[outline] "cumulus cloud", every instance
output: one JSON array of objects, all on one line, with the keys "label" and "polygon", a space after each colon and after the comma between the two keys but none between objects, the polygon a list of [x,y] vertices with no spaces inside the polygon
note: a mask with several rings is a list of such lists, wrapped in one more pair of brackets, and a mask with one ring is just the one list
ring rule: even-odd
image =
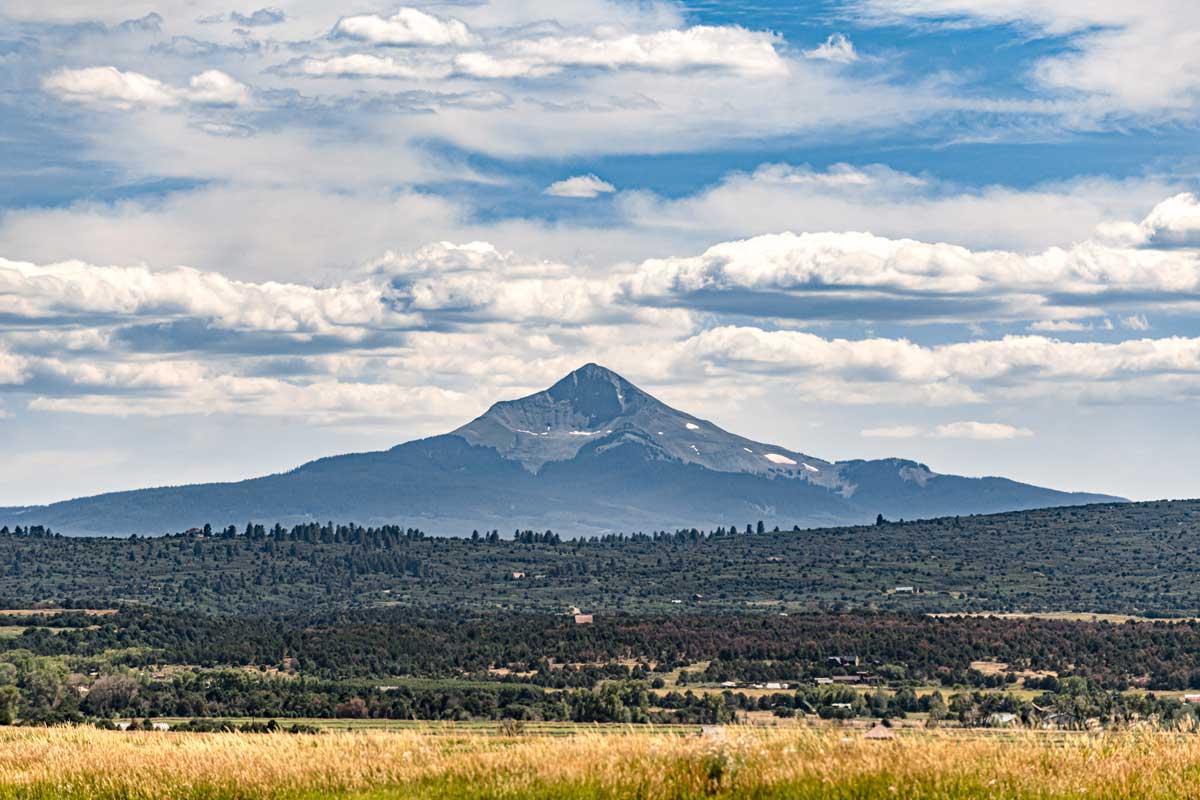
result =
[{"label": "cumulus cloud", "polygon": [[443,19],[414,8],[401,8],[393,16],[364,15],[345,17],[338,21],[333,30],[333,35],[376,45],[469,46],[478,40],[463,21],[453,18]]},{"label": "cumulus cloud", "polygon": [[843,33],[833,33],[824,42],[815,48],[804,51],[804,57],[811,59],[846,64],[856,62],[859,57],[852,42]]},{"label": "cumulus cloud", "polygon": [[1098,233],[1101,238],[1116,245],[1158,247],[1200,247],[1200,202],[1193,193],[1184,191],[1157,204],[1140,223],[1124,222],[1108,222],[1098,226]]},{"label": "cumulus cloud", "polygon": [[[822,314],[863,319],[893,316],[966,319],[974,317],[1061,320],[1097,315],[1099,305],[1131,295],[1157,296],[1163,307],[1191,308],[1200,300],[1200,256],[1189,250],[1115,246],[1099,240],[1084,241],[1070,247],[1055,247],[1032,255],[996,250],[977,251],[953,245],[881,237],[867,233],[844,232],[765,235],[714,246],[699,256],[647,260],[624,282],[624,292],[634,301],[686,306],[730,308],[726,299],[749,293],[759,298],[759,315],[800,317]],[[839,312],[838,297],[846,301]]]},{"label": "cumulus cloud", "polygon": [[1158,204],[1142,222],[1139,227],[1144,236],[1143,243],[1160,246],[1165,245],[1200,245],[1200,202],[1193,193],[1180,193]]},{"label": "cumulus cloud", "polygon": [[382,303],[383,289],[367,281],[351,282],[325,289],[286,283],[254,283],[232,280],[220,274],[183,268],[155,272],[143,267],[109,267],[73,262],[39,265],[0,259],[0,296],[6,299],[5,313],[14,317],[51,322],[100,316],[153,318],[194,317],[231,330],[305,334],[327,334],[359,339],[369,328],[385,326],[401,328],[414,322]]},{"label": "cumulus cloud", "polygon": [[191,319],[203,322],[207,328],[246,333],[328,337],[351,345],[369,340],[376,333],[473,320],[476,324],[495,319],[514,321],[553,320],[566,323],[626,319],[637,311],[615,303],[617,288],[610,281],[579,276],[565,264],[523,260],[482,241],[460,245],[442,241],[408,253],[388,253],[367,266],[365,276],[326,287],[269,281],[258,283],[231,279],[221,274],[182,267],[156,271],[143,267],[97,266],[75,261],[41,265],[0,259],[0,296],[6,299],[5,313],[13,318],[44,324],[76,323],[83,319],[108,318],[108,323]]},{"label": "cumulus cloud", "polygon": [[229,75],[219,70],[208,70],[189,79],[189,87],[183,95],[188,102],[204,105],[239,105],[248,101],[249,91],[247,87]]},{"label": "cumulus cloud", "polygon": [[123,71],[111,66],[77,69],[60,69],[47,76],[43,82],[43,88],[65,100],[78,103],[107,106],[124,110],[140,108],[167,108],[189,103],[200,105],[232,106],[245,103],[249,96],[248,88],[228,74],[218,70],[207,70],[192,77],[187,87],[174,87],[139,73]]},{"label": "cumulus cloud", "polygon": [[548,262],[526,262],[487,243],[478,242],[459,245],[443,242],[430,245],[409,254],[389,253],[374,263],[373,270],[388,280],[384,303],[406,312],[447,315],[452,319],[468,313],[477,321],[507,320],[512,321],[553,321],[571,324],[628,319],[633,310],[615,304],[617,289],[610,281],[577,276],[567,265]]},{"label": "cumulus cloud", "polygon": [[580,198],[587,199],[594,198],[602,194],[612,193],[617,190],[613,185],[601,179],[594,174],[586,174],[572,177],[555,182],[546,188],[544,193],[551,196],[566,198]]},{"label": "cumulus cloud", "polygon": [[137,107],[167,107],[177,105],[181,99],[178,91],[157,80],[135,72],[125,72],[113,67],[94,67],[83,69],[61,69],[47,76],[43,83],[45,89],[66,100],[82,103],[106,104],[125,109]]},{"label": "cumulus cloud", "polygon": [[962,421],[943,424],[936,426],[932,435],[937,438],[958,439],[964,439],[980,441],[994,441],[1033,437],[1031,430],[1002,423],[988,423],[973,421]]},{"label": "cumulus cloud", "polygon": [[[895,388],[907,386],[922,390],[929,402],[964,403],[1009,397],[1020,398],[1064,392],[1096,391],[1098,396],[1145,396],[1147,392],[1161,392],[1164,398],[1187,399],[1200,389],[1200,338],[1131,339],[1119,343],[1067,342],[1040,336],[1009,336],[988,341],[961,342],[930,347],[901,339],[829,339],[799,331],[766,331],[752,327],[723,326],[698,333],[680,346],[679,358],[734,371],[837,379],[842,384],[888,386],[887,394],[896,396]],[[853,402],[887,402],[882,391],[875,398],[855,396]]]}]

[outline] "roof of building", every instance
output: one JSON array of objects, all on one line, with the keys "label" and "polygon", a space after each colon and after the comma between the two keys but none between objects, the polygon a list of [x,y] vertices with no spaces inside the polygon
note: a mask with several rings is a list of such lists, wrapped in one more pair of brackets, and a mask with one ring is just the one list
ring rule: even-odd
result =
[{"label": "roof of building", "polygon": [[864,736],[865,739],[880,740],[895,739],[895,733],[892,729],[882,725],[876,725],[868,730]]}]

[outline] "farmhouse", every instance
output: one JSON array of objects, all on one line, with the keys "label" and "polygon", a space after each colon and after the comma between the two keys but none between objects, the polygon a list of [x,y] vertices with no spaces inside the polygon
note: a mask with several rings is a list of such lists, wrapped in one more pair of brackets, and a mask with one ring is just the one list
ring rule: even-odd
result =
[{"label": "farmhouse", "polygon": [[575,624],[579,625],[590,624],[594,623],[594,615],[590,614],[576,613],[574,617]]}]

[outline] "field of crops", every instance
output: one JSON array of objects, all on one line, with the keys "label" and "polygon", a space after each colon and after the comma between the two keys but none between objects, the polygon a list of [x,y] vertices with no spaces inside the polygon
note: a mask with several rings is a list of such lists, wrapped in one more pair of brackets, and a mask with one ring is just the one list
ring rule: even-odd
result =
[{"label": "field of crops", "polygon": [[474,731],[376,731],[309,734],[195,734],[152,732],[125,733],[66,727],[43,729],[7,729],[0,733],[0,798],[150,799],[201,798],[208,800],[267,798],[542,798],[549,800],[624,798],[655,800],[674,798],[1195,798],[1200,770],[1200,739],[1193,735],[1126,733],[1105,735],[1016,733],[1000,734],[910,731],[884,741],[865,739],[862,729],[721,729],[697,733],[581,728],[571,736],[497,735]]}]

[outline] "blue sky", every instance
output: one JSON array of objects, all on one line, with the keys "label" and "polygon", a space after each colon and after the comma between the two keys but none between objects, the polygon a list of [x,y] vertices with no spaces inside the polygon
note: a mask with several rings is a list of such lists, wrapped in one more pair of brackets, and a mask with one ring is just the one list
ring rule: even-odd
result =
[{"label": "blue sky", "polygon": [[1200,456],[1192,433],[1200,390],[1200,202],[1196,197],[1200,57],[1190,38],[1200,11],[1184,0],[1096,0],[825,0],[809,3],[580,0],[342,6],[305,0],[239,7],[224,0],[0,1],[0,448],[0,505],[37,503],[106,490],[264,474],[330,453],[375,448],[454,428],[498,400],[540,389],[583,362],[600,361],[674,404],[742,434],[832,459],[904,455],[948,473],[1004,475],[1041,484],[1145,498],[1195,496]]}]

